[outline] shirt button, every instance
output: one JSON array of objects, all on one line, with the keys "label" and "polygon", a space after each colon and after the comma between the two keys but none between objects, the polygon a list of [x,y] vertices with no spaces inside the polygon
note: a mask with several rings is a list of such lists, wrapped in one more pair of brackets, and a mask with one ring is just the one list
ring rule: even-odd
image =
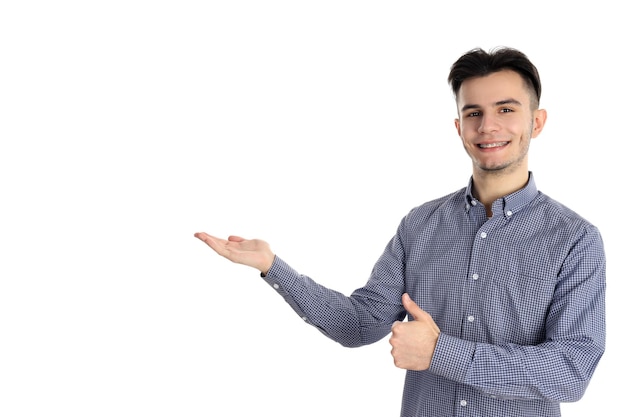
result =
[{"label": "shirt button", "polygon": [[301,318],[305,321],[307,321],[308,320],[306,316],[304,316]]},{"label": "shirt button", "polygon": [[467,401],[465,400],[461,400],[460,403],[461,406],[463,407],[467,406]]},{"label": "shirt button", "polygon": [[486,239],[487,234],[486,232],[481,232],[480,237],[484,239],[485,237]]},{"label": "shirt button", "polygon": [[477,204],[476,200],[472,200],[471,202],[472,206],[476,206]]},{"label": "shirt button", "polygon": [[474,280],[478,280],[479,276],[477,273],[475,273],[472,275],[472,279]]},{"label": "shirt button", "polygon": [[508,217],[512,216],[513,212],[509,210],[509,211],[506,212],[506,214]]},{"label": "shirt button", "polygon": [[275,283],[274,285],[273,283],[273,288],[275,289],[279,289],[280,285],[279,287],[279,284]]},{"label": "shirt button", "polygon": [[471,315],[467,317],[467,320],[470,322],[474,322],[475,318],[473,315]]}]

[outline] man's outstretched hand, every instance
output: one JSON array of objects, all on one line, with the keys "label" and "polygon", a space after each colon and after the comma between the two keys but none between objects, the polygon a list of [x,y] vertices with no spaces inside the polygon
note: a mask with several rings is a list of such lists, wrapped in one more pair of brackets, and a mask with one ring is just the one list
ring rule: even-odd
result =
[{"label": "man's outstretched hand", "polygon": [[235,263],[246,265],[257,269],[263,274],[267,273],[273,262],[275,256],[267,242],[258,239],[248,240],[238,236],[229,236],[227,240],[218,238],[203,232],[200,232],[193,235],[204,242],[218,254]]}]

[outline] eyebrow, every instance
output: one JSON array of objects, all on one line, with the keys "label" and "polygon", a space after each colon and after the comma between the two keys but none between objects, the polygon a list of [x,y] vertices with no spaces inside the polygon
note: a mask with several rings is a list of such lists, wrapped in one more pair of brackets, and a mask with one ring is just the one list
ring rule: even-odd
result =
[{"label": "eyebrow", "polygon": [[[512,104],[520,106],[522,105],[521,102],[515,99],[511,98],[507,99],[506,99],[498,101],[494,103],[494,107],[502,106],[503,105]],[[476,104],[465,104],[461,109],[461,111],[465,111],[471,109],[480,109],[481,107],[480,105]]]}]

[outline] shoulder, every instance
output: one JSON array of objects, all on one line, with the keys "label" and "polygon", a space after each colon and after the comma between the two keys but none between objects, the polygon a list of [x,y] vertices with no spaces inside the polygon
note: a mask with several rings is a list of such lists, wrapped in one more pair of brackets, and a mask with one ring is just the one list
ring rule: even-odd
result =
[{"label": "shoulder", "polygon": [[543,193],[539,190],[537,197],[531,205],[531,211],[536,212],[538,216],[541,216],[551,220],[555,223],[562,225],[560,226],[570,225],[578,227],[585,227],[596,228],[593,224],[573,209]]},{"label": "shoulder", "polygon": [[532,222],[536,224],[541,224],[545,232],[552,234],[553,236],[566,235],[577,241],[581,239],[590,239],[601,243],[601,235],[599,229],[591,222],[573,209],[541,192],[539,192],[536,199],[531,203],[528,217],[528,221]]},{"label": "shoulder", "polygon": [[408,213],[404,219],[410,222],[422,221],[436,214],[444,214],[459,211],[463,211],[466,203],[466,188],[463,188],[456,191],[432,200],[425,202],[418,206],[412,208]]}]

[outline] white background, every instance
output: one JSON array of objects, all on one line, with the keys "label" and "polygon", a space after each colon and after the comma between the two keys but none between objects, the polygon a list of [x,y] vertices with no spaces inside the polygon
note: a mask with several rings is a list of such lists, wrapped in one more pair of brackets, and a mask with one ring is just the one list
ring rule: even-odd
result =
[{"label": "white background", "polygon": [[505,45],[522,49],[539,68],[544,85],[542,105],[549,113],[547,126],[531,147],[530,163],[540,190],[575,209],[602,229],[608,260],[608,349],[583,400],[562,406],[564,416],[584,416],[621,406],[619,381],[625,371],[617,342],[624,285],[618,265],[624,232],[622,215],[623,159],[623,42],[625,32],[618,1],[572,2],[551,6],[549,2],[283,1],[56,1],[1,2],[0,16],[0,416],[62,416],[398,416],[404,373],[393,365],[387,340],[359,349],[345,349],[302,322],[254,270],[225,261],[192,236],[196,231],[264,239],[296,269],[345,294],[362,285],[403,215],[414,206],[465,186],[472,169],[454,129],[455,106],[446,79],[450,65],[467,49]]}]

